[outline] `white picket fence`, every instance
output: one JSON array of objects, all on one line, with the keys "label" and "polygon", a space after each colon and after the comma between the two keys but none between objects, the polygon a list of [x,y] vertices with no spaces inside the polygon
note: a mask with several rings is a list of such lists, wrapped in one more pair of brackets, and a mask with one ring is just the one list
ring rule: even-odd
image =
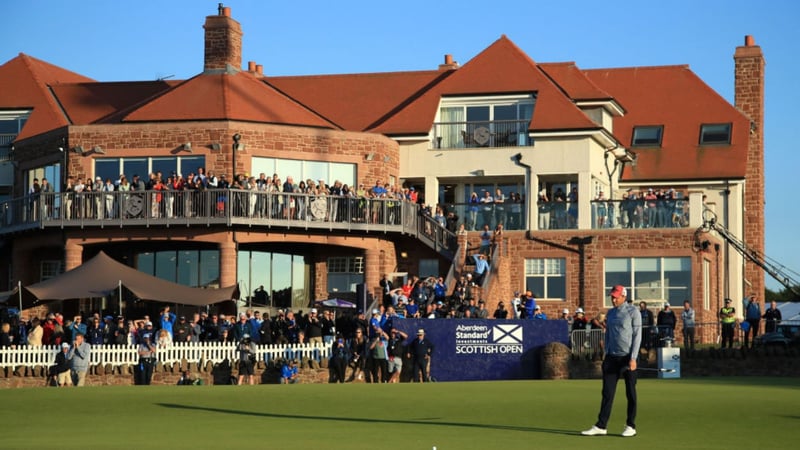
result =
[{"label": "white picket fence", "polygon": [[[239,359],[235,343],[181,343],[158,349],[157,358],[160,363],[171,363],[183,361],[205,364],[207,362],[218,363],[227,359],[230,363]],[[285,359],[312,359],[319,362],[331,357],[331,346],[326,344],[288,344],[284,345],[257,345],[257,361],[269,361]],[[0,348],[0,367],[29,367],[54,365],[59,346],[45,346],[37,347],[24,346],[16,348]],[[108,365],[117,366],[138,364],[137,346],[117,345],[104,345],[102,346],[93,346],[90,355],[91,365]]]}]

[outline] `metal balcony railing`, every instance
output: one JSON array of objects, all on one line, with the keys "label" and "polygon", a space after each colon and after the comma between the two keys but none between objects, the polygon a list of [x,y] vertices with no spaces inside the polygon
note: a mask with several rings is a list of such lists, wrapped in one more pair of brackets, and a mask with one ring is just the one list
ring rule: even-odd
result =
[{"label": "metal balcony railing", "polygon": [[441,149],[473,148],[488,147],[514,147],[532,145],[527,132],[530,120],[499,120],[497,121],[463,122],[442,122],[434,124],[433,147]]},{"label": "metal balcony railing", "polygon": [[0,234],[38,228],[67,228],[145,226],[175,226],[246,225],[252,227],[271,227],[373,232],[393,232],[413,235],[448,258],[452,258],[457,246],[454,234],[419,214],[419,205],[400,199],[266,192],[245,190],[210,189],[209,190],[159,191],[69,192],[34,194],[0,203]]},{"label": "metal balcony railing", "polygon": [[688,228],[690,223],[690,211],[688,199],[683,198],[677,199],[661,199],[655,200],[633,199],[611,200],[591,200],[592,222],[592,229],[632,228]]}]

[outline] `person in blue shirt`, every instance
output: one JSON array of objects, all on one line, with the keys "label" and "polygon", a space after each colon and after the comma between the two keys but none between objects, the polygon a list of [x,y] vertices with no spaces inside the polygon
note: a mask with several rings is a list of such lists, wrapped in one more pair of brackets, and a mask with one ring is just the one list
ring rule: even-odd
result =
[{"label": "person in blue shirt", "polygon": [[447,289],[447,285],[445,282],[443,277],[439,277],[436,282],[434,286],[434,301],[442,301],[442,302],[446,301]]},{"label": "person in blue shirt", "polygon": [[526,291],[525,295],[521,299],[525,314],[524,318],[529,319],[534,319],[535,311],[537,307],[535,299],[531,291]]},{"label": "person in blue shirt", "polygon": [[534,309],[534,313],[532,318],[535,320],[546,320],[547,318],[546,314],[542,312],[540,305],[536,305]]},{"label": "person in blue shirt", "polygon": [[626,425],[622,433],[622,437],[632,437],[637,434],[635,422],[637,411],[636,375],[638,355],[641,343],[641,314],[635,306],[626,302],[627,296],[627,289],[619,284],[612,288],[610,295],[614,307],[608,312],[605,336],[605,355],[602,365],[602,393],[601,406],[597,421],[590,429],[580,432],[586,436],[607,435],[607,426],[611,413],[618,381],[622,377],[625,382],[627,402],[627,410]]},{"label": "person in blue shirt", "polygon": [[72,337],[76,336],[77,334],[86,335],[87,331],[87,327],[82,321],[82,316],[78,315],[74,317],[72,324],[71,323],[68,327]]},{"label": "person in blue shirt", "polygon": [[486,255],[480,253],[471,256],[475,262],[475,270],[473,275],[474,283],[480,286],[483,284],[484,277],[488,273],[489,267],[488,263],[486,259]]},{"label": "person in blue shirt", "polygon": [[[752,294],[743,301],[745,319],[749,326],[745,328],[744,337],[744,347],[747,348],[748,344],[752,348],[759,330],[761,315],[762,317],[760,305],[756,299],[756,294]],[[748,340],[752,332],[752,341]]]},{"label": "person in blue shirt", "polygon": [[169,333],[171,338],[173,335],[173,326],[176,321],[176,315],[170,312],[170,308],[167,306],[161,311],[160,318],[160,327],[165,330]]},{"label": "person in blue shirt", "polygon": [[488,224],[485,224],[482,231],[480,235],[480,245],[479,252],[485,255],[489,255],[491,251],[492,234],[490,228]]},{"label": "person in blue shirt", "polygon": [[295,360],[289,359],[282,367],[280,384],[294,384],[299,382],[299,378],[298,369]]}]

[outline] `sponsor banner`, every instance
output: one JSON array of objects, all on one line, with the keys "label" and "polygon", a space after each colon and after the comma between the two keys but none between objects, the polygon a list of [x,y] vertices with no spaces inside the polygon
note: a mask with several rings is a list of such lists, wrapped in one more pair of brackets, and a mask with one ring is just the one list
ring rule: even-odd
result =
[{"label": "sponsor banner", "polygon": [[549,342],[560,342],[569,346],[569,333],[567,321],[558,320],[507,320],[411,319],[394,321],[395,326],[408,334],[407,344],[414,340],[418,329],[424,329],[426,338],[432,342],[435,347],[431,361],[431,376],[437,381],[507,380],[540,378],[540,350]]}]

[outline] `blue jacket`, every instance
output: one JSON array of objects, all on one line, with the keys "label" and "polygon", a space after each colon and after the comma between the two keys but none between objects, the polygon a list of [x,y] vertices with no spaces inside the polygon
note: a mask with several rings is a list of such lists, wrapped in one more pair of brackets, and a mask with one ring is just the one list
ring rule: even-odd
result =
[{"label": "blue jacket", "polygon": [[745,318],[749,320],[757,320],[761,318],[760,306],[757,302],[753,301],[752,302],[745,300]]},{"label": "blue jacket", "polygon": [[480,255],[473,255],[473,257],[476,266],[475,271],[476,274],[483,274],[488,270],[489,266],[486,260],[481,258],[480,259]]},{"label": "blue jacket", "polygon": [[282,366],[282,378],[291,379],[293,375],[298,374],[298,369],[296,365],[292,367],[287,364]]},{"label": "blue jacket", "polygon": [[172,338],[173,334],[173,326],[176,320],[176,315],[170,311],[167,315],[161,314],[160,321],[161,329],[165,329],[169,333]]}]

